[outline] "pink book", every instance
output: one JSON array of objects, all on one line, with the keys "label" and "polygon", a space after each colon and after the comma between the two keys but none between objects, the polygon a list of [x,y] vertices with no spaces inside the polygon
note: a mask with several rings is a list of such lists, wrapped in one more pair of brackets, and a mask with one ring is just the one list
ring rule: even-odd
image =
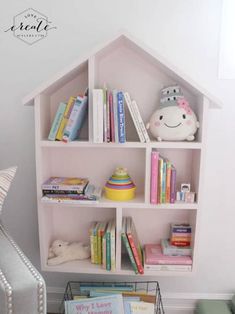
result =
[{"label": "pink book", "polygon": [[113,96],[112,92],[109,92],[108,97],[109,108],[110,124],[110,138],[111,142],[115,142],[115,133],[114,116],[113,100]]},{"label": "pink book", "polygon": [[175,232],[171,233],[171,237],[175,237],[180,238],[180,237],[187,238],[187,237],[191,238],[191,233],[173,233]]},{"label": "pink book", "polygon": [[156,151],[152,151],[151,154],[151,176],[150,196],[150,200],[151,204],[157,204],[158,186],[158,165],[159,153]]},{"label": "pink book", "polygon": [[146,244],[145,247],[145,263],[149,265],[155,265],[159,264],[164,265],[164,264],[169,265],[192,265],[192,258],[189,256],[172,256],[164,255],[162,252],[161,245],[159,244]]}]

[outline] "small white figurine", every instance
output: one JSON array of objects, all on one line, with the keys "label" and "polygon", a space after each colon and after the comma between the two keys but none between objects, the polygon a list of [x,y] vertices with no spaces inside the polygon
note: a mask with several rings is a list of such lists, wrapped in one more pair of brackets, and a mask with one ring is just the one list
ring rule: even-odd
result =
[{"label": "small white figurine", "polygon": [[51,265],[56,265],[61,264],[68,261],[86,259],[90,257],[90,250],[89,246],[85,246],[81,243],[79,242],[75,242],[71,243],[60,240],[55,240],[49,250],[48,261],[48,265],[53,266]]},{"label": "small white figurine", "polygon": [[190,107],[188,102],[184,97],[179,86],[170,86],[166,88],[162,89],[161,93],[160,108],[154,112],[150,119],[149,123],[146,125],[147,129],[150,129],[151,134],[159,141],[165,140],[168,141],[181,141],[183,140],[192,141],[196,138],[194,135],[199,127],[199,123],[195,114]]}]

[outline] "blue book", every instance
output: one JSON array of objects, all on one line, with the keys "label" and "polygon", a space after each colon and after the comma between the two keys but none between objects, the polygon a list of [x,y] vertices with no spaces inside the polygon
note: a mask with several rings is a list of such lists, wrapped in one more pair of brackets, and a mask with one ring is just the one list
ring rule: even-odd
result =
[{"label": "blue book", "polygon": [[80,131],[86,116],[88,107],[88,97],[86,96],[80,97],[82,96],[78,96],[75,102],[64,132],[63,139],[63,141],[67,142],[75,140],[79,135],[79,131]]},{"label": "blue book", "polygon": [[124,102],[124,96],[122,92],[118,92],[117,95],[117,106],[118,124],[118,129],[119,143],[125,143],[126,141],[125,123],[125,119]]},{"label": "blue book", "polygon": [[123,304],[123,300],[122,295],[118,294],[114,295],[111,295],[102,297],[88,298],[77,300],[73,300],[65,301],[65,314],[80,314],[99,313],[120,314],[124,314]]},{"label": "blue book", "polygon": [[66,103],[61,102],[58,108],[52,124],[48,138],[48,140],[50,140],[54,141],[56,138],[57,133],[59,128],[64,115],[65,110],[67,105]]}]

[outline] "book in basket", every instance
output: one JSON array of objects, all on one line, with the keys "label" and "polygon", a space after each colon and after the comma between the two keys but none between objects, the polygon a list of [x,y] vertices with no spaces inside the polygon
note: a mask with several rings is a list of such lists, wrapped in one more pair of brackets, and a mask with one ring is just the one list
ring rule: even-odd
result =
[{"label": "book in basket", "polygon": [[114,314],[124,314],[123,304],[123,300],[122,295],[118,294],[114,295],[110,295],[102,297],[86,298],[87,299],[73,300],[65,301],[65,314],[107,314],[105,313]]}]

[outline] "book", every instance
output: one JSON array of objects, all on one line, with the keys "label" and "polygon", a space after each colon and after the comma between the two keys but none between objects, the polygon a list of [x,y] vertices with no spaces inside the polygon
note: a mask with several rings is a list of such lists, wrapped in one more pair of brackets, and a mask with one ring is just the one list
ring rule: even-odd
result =
[{"label": "book", "polygon": [[124,247],[125,247],[128,254],[129,258],[130,261],[133,269],[136,274],[138,274],[138,271],[136,263],[134,258],[133,253],[128,240],[126,233],[127,221],[127,217],[123,217],[122,222],[122,229],[121,236]]},{"label": "book", "polygon": [[94,143],[103,143],[103,89],[93,89],[93,134],[93,139]]},{"label": "book", "polygon": [[78,193],[83,193],[88,183],[89,182],[87,178],[71,177],[51,177],[45,181],[41,186],[42,190],[51,190],[60,191],[58,190],[67,191],[75,191]]},{"label": "book", "polygon": [[117,93],[118,93],[117,90],[113,90],[113,101],[114,117],[114,123],[115,139],[115,143],[119,143],[119,138],[118,121],[118,110]]},{"label": "book", "polygon": [[176,197],[176,170],[174,166],[172,166],[171,169],[171,176],[170,191],[170,203],[175,203]]},{"label": "book", "polygon": [[105,232],[106,226],[106,222],[101,222],[99,225],[98,229],[97,242],[98,258],[98,264],[100,264],[101,266],[103,259],[103,252],[102,247],[103,237]]},{"label": "book", "polygon": [[118,294],[114,295],[109,295],[101,297],[87,298],[82,299],[65,301],[65,314],[107,314],[105,313],[114,314],[124,314],[123,304],[123,300],[122,295]]},{"label": "book", "polygon": [[124,99],[123,94],[120,90],[117,94],[117,106],[118,124],[118,129],[119,143],[125,143],[126,141],[125,121],[125,116],[124,103]]},{"label": "book", "polygon": [[110,242],[111,252],[110,256],[111,260],[111,271],[115,271],[116,267],[116,224],[115,219],[113,219],[111,227],[110,236]]},{"label": "book", "polygon": [[145,142],[145,138],[140,125],[137,117],[133,108],[132,102],[130,96],[128,92],[124,92],[124,95],[125,101],[129,110],[131,116],[135,127],[140,140],[140,142],[144,143]]},{"label": "book", "polygon": [[63,102],[61,102],[56,112],[52,125],[48,136],[48,140],[54,141],[56,138],[57,133],[58,131],[66,109],[67,104]]},{"label": "book", "polygon": [[171,224],[171,233],[191,233],[192,229],[190,224],[186,223],[182,224]]},{"label": "book", "polygon": [[56,136],[56,140],[62,141],[64,133],[65,128],[67,124],[69,118],[75,101],[76,99],[76,97],[71,96],[69,99],[65,109],[63,117],[61,122]]},{"label": "book", "polygon": [[105,235],[106,239],[106,270],[111,270],[111,233],[112,221],[111,219],[108,223]]},{"label": "book", "polygon": [[192,271],[192,266],[190,265],[184,265],[160,264],[150,265],[152,264],[144,264],[144,270],[147,271]]},{"label": "book", "polygon": [[158,203],[160,204],[162,203],[163,187],[163,166],[164,162],[163,158],[159,156],[158,161]]},{"label": "book", "polygon": [[161,241],[161,245],[162,251],[164,255],[175,255],[175,256],[179,255],[184,256],[186,255],[191,256],[192,252],[192,250],[190,246],[183,247],[179,247],[171,245],[169,239],[162,239]]},{"label": "book", "polygon": [[52,195],[47,195],[42,197],[41,200],[42,202],[47,203],[57,204],[59,203],[63,204],[72,205],[85,204],[83,205],[91,204],[91,205],[99,203],[98,202],[98,200],[82,199],[75,199],[68,197],[65,195],[58,197],[57,195],[56,198],[54,194]]},{"label": "book", "polygon": [[91,252],[91,263],[95,263],[95,262],[94,253],[95,255],[94,248],[94,230],[96,226],[97,222],[93,222],[90,228],[89,229],[90,246]]},{"label": "book", "polygon": [[150,202],[153,204],[157,204],[158,186],[158,162],[159,154],[156,150],[152,150],[151,155],[151,173],[150,196]]},{"label": "book", "polygon": [[162,252],[161,245],[159,244],[146,244],[145,247],[145,263],[149,265],[149,264],[154,265],[158,264],[175,265],[192,265],[192,258],[189,256],[174,256],[164,255]]},{"label": "book", "polygon": [[163,163],[162,176],[162,183],[161,198],[161,203],[166,203],[166,161],[167,160],[163,159]]},{"label": "book", "polygon": [[107,103],[106,92],[107,90],[105,86],[103,89],[103,142],[107,142],[107,122],[108,124],[107,117]]},{"label": "book", "polygon": [[127,217],[127,227],[126,232],[128,240],[132,250],[137,267],[139,273],[141,274],[145,273],[144,272],[142,261],[142,250],[141,246],[133,221],[131,217]]},{"label": "book", "polygon": [[173,241],[175,240],[171,241],[173,240],[170,241],[171,245],[183,247],[186,246],[190,246],[191,242],[189,241]]},{"label": "book", "polygon": [[74,140],[78,138],[79,137],[79,133],[81,129],[88,111],[88,97],[86,94],[83,96],[78,96],[75,102],[74,103],[71,113],[64,131],[63,140],[65,142],[69,142]]},{"label": "book", "polygon": [[114,118],[114,114],[113,97],[113,93],[111,92],[110,91],[108,95],[109,105],[110,121],[110,140],[111,142],[115,142],[115,129]]},{"label": "book", "polygon": [[165,201],[166,203],[170,203],[171,186],[171,166],[172,166],[170,161],[168,160],[166,160],[166,197]]},{"label": "book", "polygon": [[135,116],[137,117],[138,121],[138,122],[140,126],[146,142],[150,142],[150,139],[144,123],[143,121],[140,113],[139,110],[137,103],[135,100],[132,100],[132,106],[134,113],[135,111]]},{"label": "book", "polygon": [[130,312],[128,313],[133,314],[153,314],[155,313],[154,304],[145,302],[131,301],[129,302]]}]

